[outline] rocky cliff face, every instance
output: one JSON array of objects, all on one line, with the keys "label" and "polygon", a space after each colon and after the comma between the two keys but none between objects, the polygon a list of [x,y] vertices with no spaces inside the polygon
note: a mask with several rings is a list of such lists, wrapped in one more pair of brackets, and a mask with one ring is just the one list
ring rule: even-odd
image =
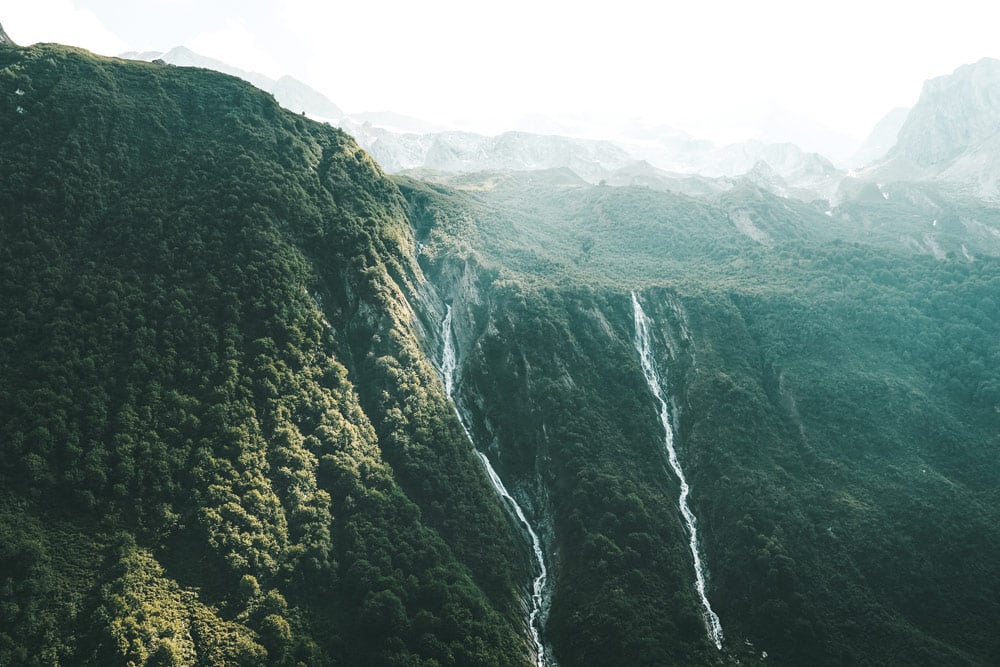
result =
[{"label": "rocky cliff face", "polygon": [[14,45],[14,43],[9,37],[6,33],[0,24],[0,46],[10,45]]},{"label": "rocky cliff face", "polygon": [[971,195],[989,200],[996,198],[1000,192],[1000,156],[995,149],[1000,137],[1000,60],[984,59],[976,63],[960,67],[952,74],[927,81],[917,105],[911,110],[898,135],[897,143],[884,159],[864,172],[866,178],[880,182],[905,181],[936,181],[957,187]]},{"label": "rocky cliff face", "polygon": [[930,167],[944,163],[977,146],[997,133],[1000,123],[1000,60],[984,59],[976,63],[960,67],[953,74],[932,79],[926,82],[920,98],[900,130],[896,146],[888,157],[908,160],[918,165]]}]

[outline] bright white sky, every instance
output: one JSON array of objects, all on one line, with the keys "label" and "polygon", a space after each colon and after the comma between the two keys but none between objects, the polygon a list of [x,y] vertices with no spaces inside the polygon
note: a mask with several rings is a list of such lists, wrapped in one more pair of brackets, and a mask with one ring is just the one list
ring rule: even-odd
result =
[{"label": "bright white sky", "polygon": [[111,55],[127,50],[165,50],[181,44],[235,66],[275,77],[288,73],[323,92],[348,112],[387,109],[432,121],[502,129],[504,122],[525,113],[583,114],[667,124],[719,142],[755,137],[796,140],[796,134],[823,134],[818,128],[861,140],[890,108],[914,104],[923,81],[985,56],[1000,57],[1000,4],[992,0],[922,1],[841,0],[820,3],[797,0],[660,0],[620,0],[598,3],[580,0],[351,0],[0,0],[0,21],[15,42],[59,41]]}]

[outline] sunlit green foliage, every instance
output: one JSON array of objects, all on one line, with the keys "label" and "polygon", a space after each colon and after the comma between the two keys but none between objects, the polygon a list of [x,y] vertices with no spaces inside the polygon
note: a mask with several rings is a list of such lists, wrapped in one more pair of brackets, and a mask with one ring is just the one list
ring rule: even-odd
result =
[{"label": "sunlit green foliage", "polygon": [[[891,200],[801,204],[742,185],[710,201],[648,190],[584,186],[560,173],[462,177],[459,189],[398,178],[399,191],[345,134],[281,111],[270,97],[228,77],[204,71],[101,59],[77,50],[0,48],[0,629],[0,664],[256,664],[503,665],[529,662],[522,598],[529,563],[523,543],[489,487],[434,374],[416,324],[436,326],[419,293],[436,288],[462,317],[460,398],[477,436],[552,546],[554,594],[547,635],[562,665],[716,664],[768,655],[773,664],[991,664],[1000,661],[1000,508],[997,434],[1000,430],[1000,269],[996,211],[910,185]],[[640,289],[675,408],[678,439],[711,575],[709,592],[728,636],[721,654],[705,639],[673,480],[664,464],[661,428],[632,347],[631,289]],[[422,286],[415,254],[434,285]]]},{"label": "sunlit green foliage", "polygon": [[[410,231],[399,192],[346,134],[282,111],[271,97],[234,79],[206,71],[101,59],[70,48],[0,49],[0,483],[6,494],[0,504],[0,664],[318,664],[481,665],[524,664],[529,656],[521,619],[518,538],[492,495],[414,338],[400,299],[415,279]],[[427,465],[442,469],[432,494],[421,488]],[[24,113],[7,108],[16,90]]]}]

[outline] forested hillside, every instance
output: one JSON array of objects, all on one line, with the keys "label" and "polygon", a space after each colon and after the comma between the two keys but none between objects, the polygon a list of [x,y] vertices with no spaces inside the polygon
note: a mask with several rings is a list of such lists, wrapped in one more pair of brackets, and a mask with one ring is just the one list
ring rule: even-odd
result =
[{"label": "forested hillside", "polygon": [[0,48],[0,534],[0,664],[527,664],[529,657],[522,614],[524,545],[491,491],[410,328],[406,295],[420,278],[399,192],[347,135],[280,110],[272,97],[234,79],[211,72],[103,59],[60,46],[26,48]]},{"label": "forested hillside", "polygon": [[[271,96],[227,76],[203,70],[105,59],[67,47],[0,45],[0,665],[529,665],[536,661],[527,596],[539,563],[521,526],[532,526],[549,570],[539,609],[540,641],[560,665],[963,665],[1000,663],[1000,438],[1000,214],[977,201],[925,184],[848,184],[840,206],[778,198],[747,182],[703,199],[637,187],[590,186],[568,170],[391,179],[343,132],[282,110]],[[711,604],[725,633],[719,649],[706,630],[678,477],[668,463],[668,433],[686,475]],[[666,393],[665,420],[640,361],[637,307],[648,317],[653,364]],[[496,494],[469,439],[490,459],[525,520]],[[454,363],[453,407],[439,377],[447,348]]]},{"label": "forested hillside", "polygon": [[[548,633],[563,664],[681,664],[766,657],[773,664],[994,664],[1000,657],[1000,565],[990,556],[1000,544],[998,437],[1000,426],[1000,266],[989,230],[997,230],[995,211],[966,200],[855,201],[835,210],[778,198],[751,187],[702,200],[639,188],[592,187],[571,183],[558,173],[457,178],[451,186],[399,179],[417,223],[423,269],[450,296],[467,323],[460,329],[464,401],[485,442],[494,442],[501,472],[550,526],[558,564]],[[727,635],[722,655],[710,647],[695,598],[694,578],[677,505],[677,482],[667,469],[654,404],[639,367],[630,297],[634,289],[655,325],[654,335],[708,569],[710,598]]]}]

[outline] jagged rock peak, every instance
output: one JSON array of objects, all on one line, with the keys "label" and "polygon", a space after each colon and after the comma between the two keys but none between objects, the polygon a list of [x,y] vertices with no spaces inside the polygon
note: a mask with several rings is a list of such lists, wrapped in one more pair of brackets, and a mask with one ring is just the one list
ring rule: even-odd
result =
[{"label": "jagged rock peak", "polygon": [[919,101],[910,112],[899,132],[897,144],[890,156],[897,155],[921,165],[935,165],[952,159],[994,135],[1000,120],[1000,60],[985,58],[975,63],[959,67],[953,74],[939,77],[925,82]]},{"label": "jagged rock peak", "polygon": [[4,30],[1,23],[0,25],[0,46],[6,45],[17,46],[9,37]]}]

